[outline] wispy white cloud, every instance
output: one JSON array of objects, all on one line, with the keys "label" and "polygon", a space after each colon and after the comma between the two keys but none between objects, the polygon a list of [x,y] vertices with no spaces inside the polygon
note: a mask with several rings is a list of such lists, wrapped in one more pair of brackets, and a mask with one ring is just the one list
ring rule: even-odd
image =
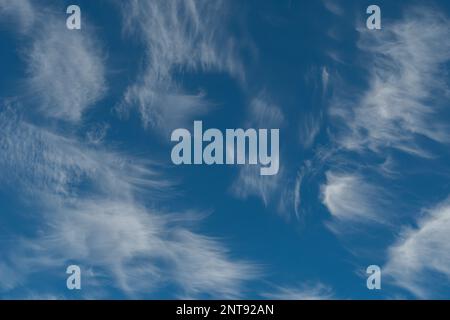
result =
[{"label": "wispy white cloud", "polygon": [[149,2],[133,1],[122,5],[124,14],[124,24],[126,34],[139,35],[147,50],[144,62],[144,70],[138,77],[137,82],[129,86],[125,94],[123,101],[118,110],[125,114],[131,107],[137,107],[140,112],[144,124],[165,131],[181,125],[195,115],[204,113],[210,105],[204,98],[202,92],[189,93],[176,80],[176,75],[183,72],[208,71],[225,72],[242,81],[243,77],[243,66],[236,53],[236,42],[231,36],[225,33],[227,22],[227,10],[228,3],[224,1],[177,1],[153,1]]},{"label": "wispy white cloud", "polygon": [[302,285],[295,287],[276,287],[274,291],[270,293],[266,293],[262,294],[262,296],[269,299],[282,300],[329,300],[334,299],[334,293],[331,287],[328,286],[321,283],[310,285],[312,284]]},{"label": "wispy white cloud", "polygon": [[310,148],[314,143],[323,126],[323,106],[326,101],[329,92],[330,80],[330,69],[326,66],[316,67],[318,66],[312,66],[308,71],[304,77],[312,102],[310,108],[303,111],[299,120],[298,126],[300,142],[304,149]]},{"label": "wispy white cloud", "polygon": [[322,115],[317,116],[311,115],[306,115],[301,119],[300,132],[300,141],[304,148],[310,148],[313,144],[317,136],[320,132],[322,124]]},{"label": "wispy white cloud", "polygon": [[326,182],[321,188],[321,194],[322,202],[327,208],[334,220],[329,225],[333,231],[339,232],[341,224],[345,223],[348,232],[349,223],[361,223],[365,224],[374,223],[385,223],[384,211],[379,201],[383,194],[382,190],[366,181],[363,177],[357,174],[336,173],[329,171],[326,174]]},{"label": "wispy white cloud", "polygon": [[29,0],[15,0],[17,1],[0,0],[0,17],[2,17],[2,21],[5,18],[11,18],[16,24],[16,29],[18,25],[18,30],[23,33],[28,32],[35,21],[36,15],[34,8]]},{"label": "wispy white cloud", "polygon": [[185,297],[193,297],[206,293],[211,297],[234,298],[244,297],[242,286],[244,282],[262,275],[262,269],[254,264],[242,261],[230,260],[228,250],[213,239],[197,234],[191,232],[185,229],[178,229],[175,233],[174,237],[171,243],[171,258],[174,259],[175,267],[174,272],[172,276],[179,285],[183,288]]},{"label": "wispy white cloud", "polygon": [[[440,12],[424,7],[406,9],[404,17],[396,21],[389,21],[389,27],[380,32],[372,32],[362,27],[358,45],[364,58],[362,69],[367,76],[367,88],[341,86],[342,79],[337,78],[332,84],[335,93],[329,111],[333,122],[329,132],[334,145],[330,152],[333,156],[329,162],[332,168],[326,174],[326,182],[321,189],[321,200],[333,217],[327,225],[333,231],[341,235],[360,229],[379,227],[392,229],[392,222],[402,215],[405,207],[414,214],[415,201],[404,201],[406,192],[411,200],[422,196],[404,177],[410,177],[410,172],[403,165],[405,158],[399,159],[399,151],[412,158],[434,165],[433,152],[429,145],[446,145],[450,142],[449,127],[443,120],[449,94],[447,77],[442,71],[450,60],[450,43],[441,40],[450,37],[450,20]],[[439,289],[444,281],[447,285],[450,274],[448,253],[448,202],[428,212],[426,217],[419,219],[417,227],[404,227],[397,241],[388,251],[388,261],[383,269],[383,274],[397,286],[402,287],[417,297],[438,297]],[[395,187],[401,183],[402,191]],[[357,245],[352,244],[353,253]],[[348,168],[358,168],[351,172]]]},{"label": "wispy white cloud", "polygon": [[303,180],[304,174],[303,170],[301,170],[297,175],[297,176],[293,193],[294,193],[294,210],[297,217],[298,219],[300,215],[300,209],[302,198],[301,192],[301,188]]},{"label": "wispy white cloud", "polygon": [[[44,15],[39,24],[40,32],[31,34],[33,43],[26,55],[28,67],[28,82],[31,95],[36,98],[40,111],[49,117],[70,121],[79,121],[84,111],[102,98],[106,91],[105,68],[105,62],[100,49],[92,35],[93,30],[86,32],[81,32],[77,30],[69,30],[64,26],[64,19]],[[88,28],[88,24],[84,23],[84,29]]]},{"label": "wispy white cloud", "polygon": [[132,191],[143,187],[155,190],[162,187],[167,186],[167,182],[154,180],[156,173],[144,165],[144,162],[121,155],[106,151],[98,147],[94,149],[83,145],[72,137],[66,137],[44,128],[26,122],[9,106],[6,111],[0,113],[0,121],[2,132],[0,139],[0,144],[4,152],[0,158],[3,173],[0,179],[5,183],[12,184],[19,188],[29,196],[39,196],[41,192],[55,195],[66,196],[78,195],[81,190],[80,186],[86,184],[100,192],[125,197],[131,197]]},{"label": "wispy white cloud", "polygon": [[440,204],[430,210],[425,210],[423,217],[419,219],[417,226],[404,228],[400,234],[396,243],[389,248],[388,261],[383,269],[383,274],[387,275],[395,284],[407,290],[419,298],[439,298],[443,296],[442,286],[450,284],[450,202],[447,200]]},{"label": "wispy white cloud", "polygon": [[328,69],[326,66],[323,66],[321,70],[322,87],[323,93],[324,95],[328,89],[329,80],[330,76]]},{"label": "wispy white cloud", "polygon": [[334,0],[323,0],[323,4],[328,11],[336,15],[340,16],[344,13],[344,9],[341,6],[338,1]]},{"label": "wispy white cloud", "polygon": [[[31,238],[20,236],[10,255],[11,266],[1,265],[2,275],[15,269],[20,280],[24,282],[29,272],[51,268],[63,268],[68,261],[76,261],[83,265],[102,269],[114,280],[114,285],[130,294],[142,292],[157,288],[161,283],[174,282],[184,294],[194,295],[202,293],[218,297],[238,297],[241,283],[255,276],[256,270],[251,264],[230,259],[225,249],[218,241],[191,232],[177,219],[171,219],[172,215],[156,209],[160,196],[156,190],[167,190],[168,184],[142,163],[101,149],[97,146],[95,150],[80,145],[76,140],[65,138],[41,128],[33,126],[13,117],[14,111],[2,113],[0,120],[1,136],[0,145],[5,152],[0,157],[3,184],[17,189],[27,201],[32,201],[42,208],[41,221],[45,235]],[[153,209],[148,208],[135,199],[136,188],[144,192]],[[18,283],[9,276],[10,281],[1,283],[4,290]],[[90,190],[88,194],[82,191],[86,188]]]},{"label": "wispy white cloud", "polygon": [[391,200],[404,195],[394,188],[390,188],[408,174],[398,163],[398,151],[407,153],[410,157],[418,157],[431,162],[432,152],[424,141],[446,144],[450,142],[449,129],[440,116],[446,106],[446,98],[449,94],[448,81],[441,73],[441,67],[450,61],[450,45],[440,40],[450,35],[450,21],[441,13],[425,7],[408,8],[404,13],[404,17],[396,21],[389,21],[389,27],[380,32],[372,32],[364,28],[358,30],[360,34],[359,47],[362,60],[361,69],[367,77],[367,83],[353,87],[342,85],[343,79],[337,75],[331,84],[334,94],[329,110],[332,122],[329,132],[332,143],[328,164],[332,167],[326,175],[327,181],[321,188],[322,201],[333,217],[332,223],[328,225],[335,231],[341,230],[339,226],[346,226],[347,232],[352,226],[376,222],[375,226],[391,226],[392,222],[401,215],[399,207],[408,205]]},{"label": "wispy white cloud", "polygon": [[[17,235],[16,245],[12,246],[0,270],[5,276],[14,270],[15,277],[8,276],[9,282],[1,282],[3,291],[25,282],[31,273],[57,268],[64,270],[68,263],[76,261],[80,265],[102,271],[104,277],[91,282],[93,287],[105,285],[102,279],[130,295],[135,295],[157,291],[160,285],[171,283],[178,287],[180,294],[193,296],[205,294],[215,297],[239,297],[242,283],[258,274],[256,268],[249,263],[232,259],[225,248],[216,240],[194,233],[175,215],[157,209],[159,201],[158,190],[168,190],[167,182],[150,169],[151,165],[108,151],[97,145],[92,149],[79,143],[76,139],[64,137],[54,132],[27,123],[10,110],[0,115],[1,132],[0,145],[5,152],[0,156],[2,184],[16,189],[24,201],[32,202],[35,206],[35,215],[39,215],[41,233],[34,236]],[[146,204],[138,200],[137,191],[145,194]]]},{"label": "wispy white cloud", "polygon": [[223,23],[227,23],[226,17],[228,10],[226,2],[222,1],[211,2],[207,1],[182,1],[178,0],[168,3],[164,1],[142,2],[136,0],[124,5],[124,20],[126,31],[140,34],[149,51],[147,59],[149,67],[156,71],[161,78],[170,77],[175,68],[180,68],[209,70],[211,69],[226,70],[232,73],[239,73],[240,63],[233,54],[232,48],[233,44],[232,38],[224,33]]},{"label": "wispy white cloud", "polygon": [[20,51],[27,65],[27,90],[26,94],[30,100],[29,104],[47,117],[74,122],[79,121],[84,111],[101,99],[106,91],[105,68],[105,60],[89,24],[85,20],[83,32],[76,30],[68,30],[65,26],[65,14],[55,15],[47,5],[43,4],[38,7],[26,0],[6,1],[1,0],[0,5],[0,17],[10,17],[15,21],[24,38],[30,45]]},{"label": "wispy white cloud", "polygon": [[54,265],[60,265],[66,261],[76,261],[88,266],[104,270],[118,288],[131,295],[142,294],[146,292],[157,292],[158,287],[170,282],[179,288],[179,294],[193,297],[204,294],[212,297],[231,298],[240,296],[241,284],[257,275],[257,269],[251,264],[230,259],[227,251],[218,241],[192,232],[171,220],[170,216],[154,209],[147,209],[134,202],[115,201],[111,199],[94,199],[90,201],[74,200],[72,206],[58,207],[45,237],[34,240],[38,253],[35,267],[39,267],[43,255],[51,258]]},{"label": "wispy white cloud", "polygon": [[368,89],[361,95],[356,104],[353,103],[354,97],[346,99],[337,98],[330,110],[335,119],[342,119],[345,130],[338,135],[339,144],[348,149],[357,151],[370,150],[378,152],[383,148],[395,148],[415,155],[430,156],[418,143],[418,138],[422,137],[442,143],[450,141],[448,126],[436,116],[446,102],[438,97],[448,97],[448,81],[440,72],[440,67],[450,60],[450,43],[440,40],[450,37],[449,20],[440,13],[424,8],[407,10],[404,20],[392,24],[382,32],[375,33],[365,29],[360,29],[361,39],[358,46],[368,54],[365,67],[368,73]]},{"label": "wispy white cloud", "polygon": [[[21,219],[38,221],[37,232],[30,234],[15,233],[14,245],[2,253],[1,276],[0,289],[8,291],[27,282],[31,274],[57,269],[62,271],[70,263],[76,262],[82,266],[89,285],[93,287],[86,296],[104,295],[103,285],[114,286],[131,296],[156,292],[160,286],[172,285],[179,289],[174,294],[189,296],[205,295],[224,298],[239,297],[242,285],[258,273],[253,264],[232,258],[220,241],[191,231],[188,215],[158,209],[174,187],[151,160],[138,159],[103,147],[104,127],[87,133],[88,144],[69,132],[56,126],[47,127],[39,123],[30,123],[28,115],[36,111],[28,109],[34,105],[44,117],[68,121],[77,126],[85,110],[100,100],[106,90],[105,63],[98,41],[90,33],[65,30],[65,14],[58,18],[49,10],[33,19],[28,17],[36,8],[27,9],[30,3],[25,1],[12,5],[1,1],[2,13],[13,14],[33,25],[39,25],[41,33],[25,32],[32,45],[25,52],[25,61],[28,67],[28,95],[18,98],[19,104],[4,102],[0,114],[0,161],[2,186],[14,191],[18,198],[34,208],[32,213],[24,214]],[[171,2],[133,2],[126,4],[126,24],[129,32],[137,31],[143,38],[148,51],[146,70],[141,76],[141,90],[130,88],[124,100],[135,94],[141,101],[145,120],[176,122],[193,109],[206,107],[202,94],[184,95],[171,76],[176,68],[224,69],[238,73],[225,51],[215,51],[212,38],[221,26],[217,20],[224,13],[218,3],[185,1]],[[179,109],[144,109],[152,99]],[[89,28],[89,23],[85,21],[83,29]]]},{"label": "wispy white cloud", "polygon": [[260,198],[263,202],[265,206],[268,206],[271,201],[275,196],[274,192],[278,189],[280,181],[279,175],[283,172],[281,170],[277,175],[273,176],[261,176],[259,166],[246,165],[239,170],[239,174],[237,178],[233,183],[231,190],[234,195],[239,198],[244,199],[253,196]]}]

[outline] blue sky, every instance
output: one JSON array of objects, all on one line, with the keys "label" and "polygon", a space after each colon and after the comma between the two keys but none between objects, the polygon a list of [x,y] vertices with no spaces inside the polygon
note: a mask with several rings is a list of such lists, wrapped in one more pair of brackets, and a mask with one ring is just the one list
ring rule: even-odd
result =
[{"label": "blue sky", "polygon": [[[406,299],[449,298],[450,290],[449,114],[450,8],[448,1],[297,1],[293,0],[237,1],[60,1],[0,0],[0,297],[26,299],[156,299],[179,298],[370,299]],[[177,128],[192,128],[194,120],[201,120],[206,128],[280,128],[280,172],[274,176],[262,176],[251,166],[174,166],[171,161],[170,133]],[[73,263],[82,269],[82,290],[67,290],[65,269]],[[382,290],[366,289],[366,267],[375,264],[382,268]],[[66,29],[66,7],[71,4],[81,6],[82,30]],[[381,8],[382,30],[366,29],[366,8],[373,3]]]}]

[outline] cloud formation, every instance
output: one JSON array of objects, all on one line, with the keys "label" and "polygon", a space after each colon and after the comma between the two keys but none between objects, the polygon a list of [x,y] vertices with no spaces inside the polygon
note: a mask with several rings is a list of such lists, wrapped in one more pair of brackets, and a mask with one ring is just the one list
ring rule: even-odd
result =
[{"label": "cloud formation", "polygon": [[[192,231],[192,214],[175,213],[162,209],[164,201],[175,187],[152,159],[140,159],[104,147],[104,133],[97,137],[88,132],[88,143],[60,124],[67,122],[74,128],[83,131],[83,115],[88,108],[94,108],[106,92],[106,64],[99,39],[86,32],[69,31],[65,27],[65,15],[57,18],[49,10],[37,16],[30,15],[37,10],[26,0],[13,5],[1,1],[1,13],[10,15],[25,25],[39,26],[43,31],[35,34],[25,27],[23,35],[32,45],[23,52],[27,69],[27,94],[3,102],[0,111],[0,160],[2,188],[13,191],[17,196],[15,201],[33,206],[33,215],[26,214],[19,218],[37,223],[36,232],[31,233],[10,230],[15,244],[2,251],[1,276],[0,289],[6,293],[24,285],[34,273],[65,269],[67,265],[74,262],[80,264],[91,288],[88,296],[103,295],[105,285],[115,287],[126,295],[134,297],[152,293],[165,286],[174,286],[176,290],[173,295],[193,297],[236,298],[240,296],[242,285],[260,273],[253,264],[233,258],[219,240]],[[202,93],[192,95],[183,93],[172,76],[176,68],[225,69],[230,70],[235,67],[223,51],[212,51],[214,29],[211,24],[223,13],[218,4],[179,1],[175,3],[133,1],[125,5],[128,31],[142,35],[147,48],[149,60],[145,71],[140,77],[138,90],[131,84],[125,100],[136,94],[142,99],[143,118],[158,122],[158,117],[176,123],[193,109],[205,106]],[[151,102],[154,98],[177,108],[153,110]],[[206,13],[216,13],[204,27],[198,16]],[[42,119],[59,121],[35,121],[36,112]],[[89,22],[84,19],[82,28],[89,28]],[[191,36],[196,33],[198,39],[194,41]]]},{"label": "cloud formation", "polygon": [[440,40],[450,37],[449,21],[447,17],[425,8],[417,8],[406,11],[404,20],[392,24],[381,32],[371,32],[365,29],[361,30],[360,49],[367,53],[365,65],[368,75],[368,87],[354,105],[354,97],[336,98],[330,112],[337,120],[341,119],[344,129],[338,136],[339,144],[345,148],[360,152],[366,150],[377,152],[392,148],[416,155],[425,156],[429,155],[419,143],[420,137],[441,143],[450,143],[448,126],[439,119],[438,114],[446,102],[439,97],[448,96],[448,81],[441,73],[440,67],[450,60],[450,43]]},{"label": "cloud formation", "polygon": [[30,45],[20,51],[27,65],[27,95],[30,99],[29,103],[46,117],[71,122],[76,122],[80,120],[84,111],[102,98],[106,92],[105,60],[98,45],[98,42],[88,24],[84,24],[83,32],[76,30],[68,30],[65,25],[65,15],[57,15],[52,12],[44,5],[37,9],[29,0],[7,1],[1,0],[0,5],[0,17],[9,18],[18,25],[21,35]]},{"label": "cloud formation", "polygon": [[263,294],[262,296],[269,299],[282,300],[329,300],[334,298],[334,294],[332,288],[321,283],[303,285],[296,287],[276,287],[274,292],[268,293]]},{"label": "cloud formation", "polygon": [[18,27],[20,32],[24,33],[29,31],[35,20],[35,11],[32,5],[29,0],[15,0],[17,1],[0,0],[0,17],[5,18],[11,18]]},{"label": "cloud formation", "polygon": [[[417,227],[404,226],[395,244],[388,249],[388,261],[383,272],[388,274],[392,282],[421,298],[433,296],[429,285],[430,281],[439,288],[437,277],[447,283],[449,277],[448,236],[448,202],[428,211],[427,217],[417,219],[418,205],[414,201],[420,198],[423,191],[411,183],[411,169],[413,161],[432,166],[437,163],[434,145],[447,146],[450,141],[448,124],[443,121],[449,95],[448,78],[443,71],[450,60],[450,43],[442,40],[450,37],[450,20],[443,13],[424,7],[409,8],[404,11],[404,17],[397,21],[386,21],[382,32],[375,32],[362,28],[358,45],[363,58],[361,69],[367,75],[366,82],[355,87],[341,86],[337,80],[333,82],[335,93],[329,109],[329,114],[332,121],[330,137],[334,146],[330,152],[333,156],[328,163],[333,168],[326,173],[326,181],[321,190],[322,201],[337,224],[329,224],[333,231],[340,230],[334,227],[341,225],[347,228],[364,225],[388,227],[392,231],[391,220],[403,215],[403,221],[418,220]],[[410,212],[407,216],[401,212],[406,206]],[[411,200],[405,203],[406,193]]]},{"label": "cloud formation", "polygon": [[237,54],[235,40],[226,31],[228,3],[224,1],[177,1],[153,1],[149,2],[135,1],[120,5],[124,13],[124,28],[126,34],[138,35],[145,47],[146,53],[143,64],[143,71],[139,74],[136,82],[128,87],[125,93],[123,101],[119,108],[122,113],[126,113],[132,107],[138,107],[144,126],[148,126],[164,131],[169,130],[183,125],[195,115],[204,114],[211,105],[205,100],[202,92],[191,93],[184,89],[176,79],[180,73],[201,71],[208,72],[213,71],[226,73],[238,79],[243,79],[243,66]]},{"label": "cloud formation", "polygon": [[[0,115],[2,134],[0,146],[5,152],[0,157],[2,171],[2,183],[21,192],[23,200],[34,202],[41,219],[43,235],[32,237],[18,235],[17,246],[12,247],[8,257],[9,265],[2,265],[1,269],[7,274],[14,270],[21,281],[10,281],[2,284],[3,289],[11,288],[25,280],[29,273],[52,268],[63,268],[71,261],[75,261],[84,267],[100,270],[113,280],[116,287],[131,295],[158,289],[159,285],[171,282],[178,286],[181,295],[195,296],[199,294],[207,294],[213,297],[231,298],[240,296],[240,285],[257,274],[257,270],[251,264],[230,259],[227,251],[218,241],[192,232],[175,215],[157,209],[159,197],[157,191],[166,189],[169,185],[144,163],[99,148],[91,149],[75,141],[24,122],[11,111]],[[147,204],[141,203],[136,197],[137,189],[146,194]]]},{"label": "cloud formation", "polygon": [[42,25],[43,30],[33,38],[33,43],[26,57],[28,65],[29,83],[31,94],[38,98],[39,108],[46,116],[72,122],[80,121],[84,111],[102,98],[106,91],[105,64],[101,52],[92,36],[92,32],[81,32],[68,29],[64,27],[64,19],[58,19],[51,17],[45,17],[45,21]]},{"label": "cloud formation", "polygon": [[376,188],[365,182],[363,178],[354,174],[338,174],[331,172],[326,172],[327,183],[322,186],[322,201],[336,220],[358,222],[365,221],[376,222],[380,219],[376,207],[373,202],[379,194],[376,190]]},{"label": "cloud formation", "polygon": [[388,251],[388,261],[383,269],[384,274],[388,275],[391,281],[397,285],[407,290],[419,298],[443,298],[443,291],[440,291],[444,285],[450,283],[450,203],[448,200],[427,211],[424,217],[420,218],[415,227],[404,227],[396,243],[391,246]]}]

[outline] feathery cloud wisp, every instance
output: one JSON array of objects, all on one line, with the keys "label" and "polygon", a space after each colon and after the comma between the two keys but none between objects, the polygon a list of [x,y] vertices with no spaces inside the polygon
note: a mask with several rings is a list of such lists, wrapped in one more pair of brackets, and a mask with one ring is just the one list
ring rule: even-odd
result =
[{"label": "feathery cloud wisp", "polygon": [[20,32],[25,33],[29,31],[35,20],[35,11],[32,5],[29,0],[18,0],[14,1],[4,0],[0,0],[0,17],[8,17],[12,19],[19,27]]},{"label": "feathery cloud wisp", "polygon": [[333,299],[334,295],[333,291],[330,287],[325,285],[321,283],[316,283],[318,284],[310,285],[310,284],[297,287],[276,287],[274,292],[262,294],[262,296],[269,299],[282,300],[328,300]]},{"label": "feathery cloud wisp", "polygon": [[[137,294],[157,289],[160,284],[170,282],[175,284],[183,295],[208,294],[215,297],[238,297],[241,284],[255,276],[256,270],[251,264],[229,258],[227,251],[218,241],[192,232],[170,214],[156,210],[158,200],[154,191],[165,189],[168,185],[144,164],[102,149],[98,146],[93,150],[74,140],[26,123],[10,111],[0,115],[1,135],[0,146],[5,152],[0,157],[2,184],[21,192],[22,199],[35,203],[44,234],[34,236],[16,235],[19,239],[8,254],[8,265],[2,265],[1,271],[8,272],[15,269],[15,281],[2,282],[3,290],[24,282],[30,273],[53,268],[63,268],[70,260],[100,270],[113,280],[114,285],[127,294]],[[137,188],[146,195],[147,203],[143,204],[135,198]]]},{"label": "feathery cloud wisp", "polygon": [[406,11],[405,19],[392,25],[378,34],[365,29],[361,30],[361,39],[358,46],[367,53],[368,61],[366,65],[369,77],[368,82],[369,87],[361,96],[356,105],[346,99],[336,98],[329,113],[337,119],[342,119],[344,129],[338,139],[340,145],[348,149],[358,151],[371,150],[377,152],[384,148],[393,148],[417,155],[425,156],[429,154],[418,145],[418,136],[443,143],[450,142],[448,127],[436,115],[445,103],[438,96],[448,96],[447,80],[440,72],[440,66],[450,60],[450,43],[441,40],[450,37],[449,20],[439,13],[425,9],[417,9]]},{"label": "feathery cloud wisp", "polygon": [[69,30],[63,26],[63,20],[50,17],[46,17],[46,21],[42,25],[43,31],[33,36],[33,43],[26,57],[28,65],[29,83],[31,94],[38,98],[39,108],[46,116],[74,122],[79,121],[85,109],[92,105],[102,98],[106,90],[105,70],[104,61],[96,42],[88,33]]},{"label": "feathery cloud wisp", "polygon": [[210,105],[204,98],[202,92],[190,93],[183,89],[176,80],[176,74],[199,70],[225,72],[238,79],[243,79],[243,67],[236,53],[235,42],[231,36],[225,33],[227,5],[226,1],[177,1],[153,1],[149,2],[133,1],[126,4],[122,4],[124,13],[124,26],[126,33],[139,36],[147,51],[144,62],[144,70],[138,77],[137,82],[129,86],[125,93],[123,101],[117,110],[125,114],[131,107],[138,107],[144,126],[149,126],[165,132],[181,125],[194,116],[205,113]]},{"label": "feathery cloud wisp", "polygon": [[357,223],[361,224],[376,223],[385,223],[385,217],[381,214],[382,210],[380,204],[377,199],[381,198],[382,193],[380,189],[365,181],[364,178],[355,174],[337,174],[330,171],[326,173],[327,182],[321,188],[322,203],[327,207],[328,211],[332,214],[333,220],[329,226],[333,231],[339,232],[341,224],[346,223]]},{"label": "feathery cloud wisp", "polygon": [[389,258],[387,263],[383,270],[386,275],[397,285],[409,291],[416,296],[420,298],[439,298],[439,288],[444,283],[450,283],[450,202],[447,200],[427,212],[426,216],[422,218],[418,221],[417,227],[409,227],[403,229],[397,242],[389,248]]}]

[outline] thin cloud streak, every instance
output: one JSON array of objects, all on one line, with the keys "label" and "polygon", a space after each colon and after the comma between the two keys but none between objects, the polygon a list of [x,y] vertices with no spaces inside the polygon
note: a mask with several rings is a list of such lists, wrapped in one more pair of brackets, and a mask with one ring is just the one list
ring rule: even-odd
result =
[{"label": "thin cloud streak", "polygon": [[313,284],[301,285],[297,287],[286,287],[280,286],[276,287],[274,291],[270,293],[265,293],[261,295],[265,298],[279,300],[330,300],[334,298],[334,293],[331,287],[320,283]]}]

